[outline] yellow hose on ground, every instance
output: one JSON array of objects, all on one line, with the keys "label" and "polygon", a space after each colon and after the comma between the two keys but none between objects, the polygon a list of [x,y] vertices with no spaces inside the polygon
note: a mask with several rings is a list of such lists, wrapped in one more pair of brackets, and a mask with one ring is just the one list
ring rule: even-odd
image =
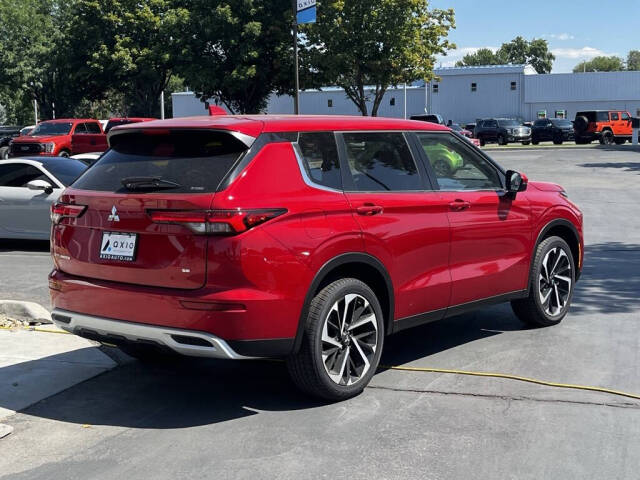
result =
[{"label": "yellow hose on ground", "polygon": [[[546,381],[512,374],[499,373],[493,372],[482,372],[424,367],[397,366],[391,365],[380,365],[379,368],[382,369],[411,372],[420,372],[450,374],[507,379],[558,388],[571,389],[604,393],[640,400],[640,395],[602,387],[580,385]],[[71,333],[61,330],[56,330],[40,327],[0,327],[0,330],[4,330],[21,329],[45,333],[69,334]]]}]

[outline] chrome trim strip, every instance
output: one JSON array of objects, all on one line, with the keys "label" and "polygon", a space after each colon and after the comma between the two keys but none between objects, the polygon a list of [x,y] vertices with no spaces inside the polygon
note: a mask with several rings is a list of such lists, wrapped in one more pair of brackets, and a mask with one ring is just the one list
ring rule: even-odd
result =
[{"label": "chrome trim strip", "polygon": [[[134,342],[141,340],[151,340],[167,347],[180,354],[188,356],[239,360],[252,358],[238,354],[228,345],[226,341],[206,332],[188,330],[137,323],[98,317],[55,308],[52,313],[52,320],[60,328],[74,334],[78,330],[83,328],[94,331],[102,335],[118,335]],[[211,347],[184,344],[176,342],[171,335],[181,335],[189,337],[195,337],[211,343]],[[56,320],[56,315],[64,317],[67,322]]]}]

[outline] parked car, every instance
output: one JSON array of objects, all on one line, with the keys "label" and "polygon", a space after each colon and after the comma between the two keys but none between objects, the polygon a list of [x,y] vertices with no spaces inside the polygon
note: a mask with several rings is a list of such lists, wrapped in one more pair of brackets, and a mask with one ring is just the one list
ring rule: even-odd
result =
[{"label": "parked car", "polygon": [[566,119],[552,118],[554,119],[539,119],[534,122],[531,133],[531,142],[535,145],[542,141],[553,141],[554,144],[561,144],[565,141],[570,141],[574,140],[574,130],[572,122]]},{"label": "parked car", "polygon": [[109,132],[113,127],[133,123],[146,122],[150,121],[157,120],[156,118],[136,117],[119,117],[117,118],[112,118],[108,120],[104,129],[105,134]]},{"label": "parked car", "polygon": [[411,121],[412,120],[416,120],[420,121],[433,123],[443,125],[445,124],[444,118],[441,115],[437,114],[419,114],[421,115],[416,115],[410,116]]},{"label": "parked car", "polygon": [[105,152],[88,152],[90,153],[85,153],[71,156],[71,158],[82,161],[84,163],[89,166],[93,165],[103,154]]},{"label": "parked car", "polygon": [[505,145],[517,142],[527,145],[531,142],[531,128],[522,125],[518,120],[503,118],[491,118],[481,120],[477,122],[474,133],[476,138],[480,141],[480,145],[483,146],[487,143],[497,142],[500,145]]},{"label": "parked car", "polygon": [[574,121],[575,140],[576,144],[585,144],[590,143],[594,140],[598,140],[602,144],[608,145],[613,143],[622,144],[627,141],[631,141],[632,135],[632,131],[631,116],[629,112],[618,110],[594,110],[577,112]]},{"label": "parked car", "polygon": [[[65,330],[87,338],[116,345],[133,356],[152,359],[156,348],[186,355],[231,359],[284,357],[293,380],[304,392],[337,401],[360,393],[376,372],[386,335],[423,323],[438,320],[487,304],[510,301],[517,316],[531,325],[556,325],[566,315],[583,262],[582,215],[559,185],[528,181],[525,175],[505,169],[448,128],[430,123],[372,117],[294,116],[264,115],[174,119],[120,127],[110,135],[110,149],[64,192],[52,209],[52,253],[54,268],[49,279],[54,322]],[[448,171],[433,168],[442,149],[462,158],[462,167]]]},{"label": "parked car", "polygon": [[57,200],[64,188],[72,183],[87,167],[81,162],[73,159],[32,157],[27,158],[4,160],[0,162],[0,238],[10,238],[48,240],[51,232],[50,209],[52,204]]},{"label": "parked car", "polygon": [[472,132],[472,137],[476,139],[475,134],[476,123],[468,123],[464,125],[464,128],[469,131]]},{"label": "parked car", "polygon": [[59,156],[68,157],[72,155],[81,153],[106,150],[107,146],[106,137],[98,120],[84,119],[58,119],[40,122],[29,135],[17,137],[11,143],[10,158],[36,155],[43,156]]},{"label": "parked car", "polygon": [[12,139],[20,135],[20,127],[16,126],[0,126],[0,160],[8,159],[9,153],[9,145]]},{"label": "parked car", "polygon": [[456,123],[453,123],[447,126],[461,135],[468,138],[473,138],[473,132],[465,128]]}]

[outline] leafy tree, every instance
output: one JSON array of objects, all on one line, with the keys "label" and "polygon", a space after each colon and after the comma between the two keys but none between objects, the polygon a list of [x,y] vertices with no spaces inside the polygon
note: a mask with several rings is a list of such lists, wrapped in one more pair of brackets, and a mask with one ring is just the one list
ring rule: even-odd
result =
[{"label": "leafy tree", "polygon": [[515,64],[529,64],[540,74],[551,72],[553,62],[555,57],[548,49],[548,44],[546,40],[542,39],[535,39],[528,41],[522,37],[518,36],[510,42],[502,44],[497,53],[498,57],[504,60],[504,63]]},{"label": "leafy tree", "polygon": [[[371,115],[375,116],[385,93],[389,87],[419,79],[432,80],[435,55],[444,53],[455,46],[447,40],[448,31],[455,27],[453,10],[428,9],[428,0],[326,0],[318,3],[318,23],[302,27],[305,38],[302,48],[303,66],[318,79],[340,86],[363,115],[368,115],[367,101],[373,101]],[[366,90],[365,86],[372,86],[374,90]],[[318,85],[303,85],[312,88]]]},{"label": "leafy tree", "polygon": [[465,55],[460,61],[456,62],[456,66],[460,67],[467,66],[501,65],[506,62],[490,49],[486,48],[480,48],[476,52]]},{"label": "leafy tree", "polygon": [[624,64],[622,59],[616,56],[598,56],[589,61],[582,62],[575,66],[573,70],[574,73],[589,72],[607,72],[624,70]]},{"label": "leafy tree", "polygon": [[214,97],[234,113],[257,113],[265,109],[269,95],[274,91],[280,94],[292,91],[292,19],[291,0],[191,0],[189,8],[190,15],[187,30],[181,33],[183,60],[179,71],[186,84],[203,99]]},{"label": "leafy tree", "polygon": [[627,58],[627,70],[637,71],[640,70],[640,50],[632,50],[628,53]]}]

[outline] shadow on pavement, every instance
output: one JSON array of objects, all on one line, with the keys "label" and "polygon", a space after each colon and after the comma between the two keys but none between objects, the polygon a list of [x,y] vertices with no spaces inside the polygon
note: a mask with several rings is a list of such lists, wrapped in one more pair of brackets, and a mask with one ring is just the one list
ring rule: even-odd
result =
[{"label": "shadow on pavement", "polygon": [[589,168],[613,168],[624,169],[625,172],[640,172],[640,161],[638,162],[611,162],[591,163],[579,164],[579,166]]},{"label": "shadow on pavement", "polygon": [[49,240],[16,240],[0,239],[0,252],[24,251],[43,252],[49,252],[50,248]]},{"label": "shadow on pavement", "polygon": [[[26,409],[23,413],[33,416],[80,424],[124,426],[133,428],[166,429],[206,425],[250,416],[265,411],[286,411],[324,407],[324,403],[310,398],[297,391],[289,379],[283,361],[255,361],[237,362],[202,359],[186,359],[169,366],[151,366],[136,362],[126,364],[76,386]],[[640,246],[613,242],[588,246],[584,271],[574,298],[573,313],[591,309],[604,313],[634,311],[640,307]],[[382,360],[383,364],[402,364],[450,349],[495,336],[507,331],[521,330],[526,328],[513,314],[508,304],[490,307],[449,319],[421,326],[387,338]]]}]

